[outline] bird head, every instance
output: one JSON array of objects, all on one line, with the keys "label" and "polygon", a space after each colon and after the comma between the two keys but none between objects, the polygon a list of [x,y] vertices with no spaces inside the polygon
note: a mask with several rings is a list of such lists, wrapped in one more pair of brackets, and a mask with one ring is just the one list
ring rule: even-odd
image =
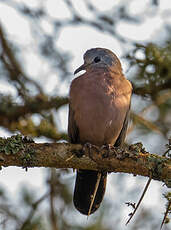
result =
[{"label": "bird head", "polygon": [[83,57],[84,59],[84,64],[79,67],[79,68],[75,70],[74,74],[76,74],[81,71],[84,70],[88,71],[87,70],[95,68],[106,68],[104,67],[111,69],[111,70],[114,69],[116,70],[116,67],[120,72],[121,70],[121,64],[119,60],[115,54],[111,51],[107,49],[103,48],[93,48],[91,49],[86,51],[86,52]]}]

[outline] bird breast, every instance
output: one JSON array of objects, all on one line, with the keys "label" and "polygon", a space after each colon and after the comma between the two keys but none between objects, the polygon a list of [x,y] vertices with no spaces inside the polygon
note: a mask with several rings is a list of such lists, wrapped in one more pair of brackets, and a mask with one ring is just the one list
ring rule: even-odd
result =
[{"label": "bird breast", "polygon": [[129,94],[125,93],[118,93],[118,89],[121,90],[120,80],[113,80],[110,76],[103,72],[96,75],[92,74],[94,73],[85,74],[73,80],[70,90],[70,102],[74,111],[74,119],[79,130],[80,140],[82,144],[88,142],[92,144],[98,145],[109,144],[114,144],[122,128],[123,123],[129,106]]}]

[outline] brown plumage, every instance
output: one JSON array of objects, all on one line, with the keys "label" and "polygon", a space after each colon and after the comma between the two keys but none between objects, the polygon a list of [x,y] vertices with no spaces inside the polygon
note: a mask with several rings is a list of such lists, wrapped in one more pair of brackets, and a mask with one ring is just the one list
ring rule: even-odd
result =
[{"label": "brown plumage", "polygon": [[[86,52],[84,56],[84,64],[74,72],[76,73],[84,69],[87,72],[73,80],[70,89],[69,117],[68,130],[71,143],[89,143],[100,146],[107,144],[112,144],[116,146],[119,146],[123,144],[126,134],[132,89],[131,83],[124,77],[119,59],[110,50],[101,48],[94,48]],[[83,214],[87,215],[93,213],[99,207],[104,195],[106,184],[107,173],[105,172],[100,173],[95,171],[85,170],[78,170],[77,175],[74,194],[74,203],[76,208]],[[97,192],[94,193],[95,187],[97,184],[97,178],[100,178]],[[93,193],[95,196],[95,198],[90,209]]]}]

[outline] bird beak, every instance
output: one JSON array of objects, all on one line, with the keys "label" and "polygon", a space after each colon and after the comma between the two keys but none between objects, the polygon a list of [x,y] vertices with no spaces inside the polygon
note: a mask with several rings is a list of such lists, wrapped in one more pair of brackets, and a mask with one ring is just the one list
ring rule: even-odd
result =
[{"label": "bird beak", "polygon": [[90,64],[84,64],[82,65],[78,68],[75,70],[74,75],[83,70],[86,70],[86,67]]}]

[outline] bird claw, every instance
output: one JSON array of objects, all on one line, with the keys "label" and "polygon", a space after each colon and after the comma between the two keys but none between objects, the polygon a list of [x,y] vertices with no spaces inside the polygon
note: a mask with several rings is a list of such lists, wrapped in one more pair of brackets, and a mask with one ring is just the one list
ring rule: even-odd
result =
[{"label": "bird claw", "polygon": [[83,146],[82,153],[85,155],[87,155],[87,152],[89,156],[92,148],[92,144],[88,143],[85,143]]},{"label": "bird claw", "polygon": [[87,155],[90,159],[94,160],[95,154],[96,152],[96,154],[100,152],[99,148],[96,146],[90,143],[85,143],[82,150],[83,152],[83,154]]},{"label": "bird claw", "polygon": [[[109,157],[112,153],[113,155],[113,145],[109,144],[104,144],[106,145],[102,145],[100,149],[102,153],[102,157],[105,158]],[[104,150],[104,154],[103,152]]]},{"label": "bird claw", "polygon": [[86,152],[88,150],[86,149],[91,150],[92,146],[92,144],[90,143],[85,143],[83,147],[83,152]]}]

